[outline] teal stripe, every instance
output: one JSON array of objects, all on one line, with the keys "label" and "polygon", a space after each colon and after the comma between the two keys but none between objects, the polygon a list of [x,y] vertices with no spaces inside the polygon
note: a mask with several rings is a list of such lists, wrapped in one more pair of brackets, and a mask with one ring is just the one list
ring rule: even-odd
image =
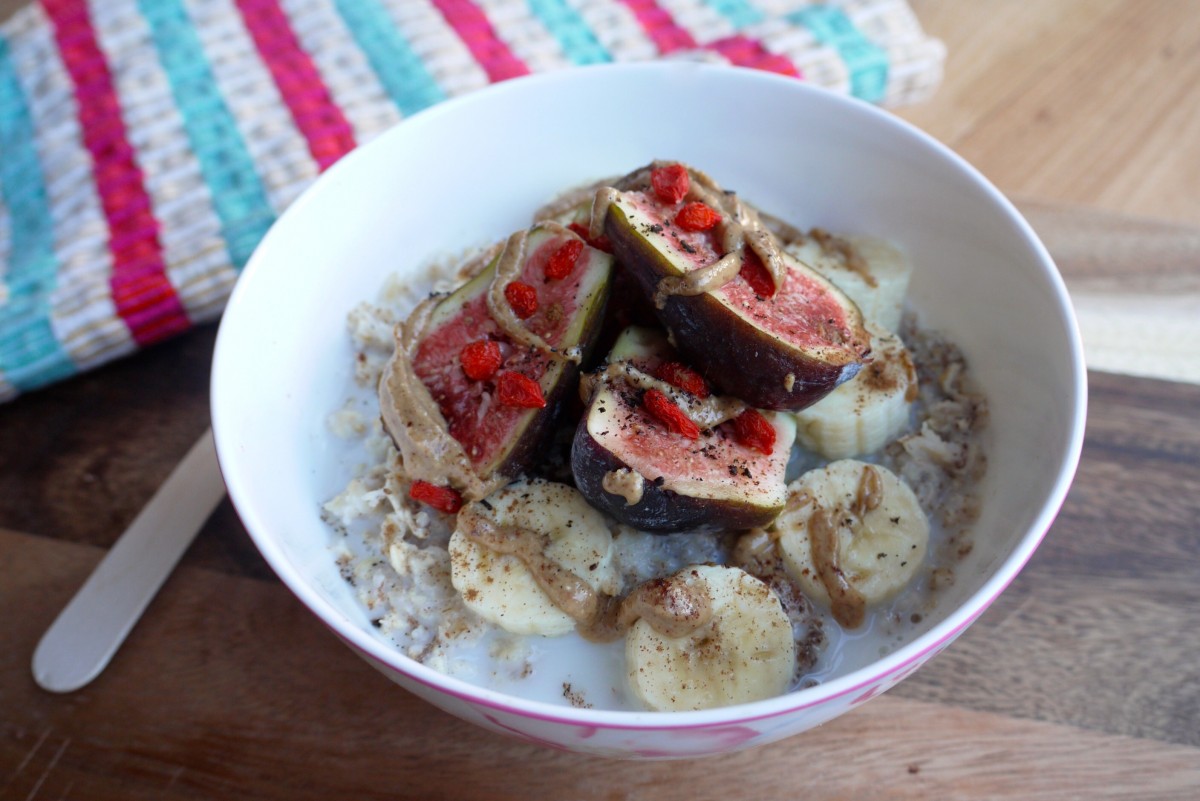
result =
[{"label": "teal stripe", "polygon": [[850,76],[852,95],[870,102],[878,102],[884,98],[888,74],[888,60],[886,52],[863,35],[839,8],[827,6],[813,6],[796,11],[788,15],[787,19],[808,27],[819,41],[836,49],[846,65]]},{"label": "teal stripe", "polygon": [[239,271],[275,219],[267,194],[233,116],[218,89],[200,40],[181,0],[139,0],[139,9],[146,19],[190,143],[208,188],[232,264]]},{"label": "teal stripe", "polygon": [[565,56],[575,65],[585,65],[612,62],[612,56],[596,37],[590,27],[577,11],[563,0],[527,0],[531,11],[558,42]]},{"label": "teal stripe", "polygon": [[445,94],[420,58],[402,35],[386,10],[378,0],[335,0],[337,9],[359,48],[363,51],[376,75],[403,116],[409,116],[446,98]]},{"label": "teal stripe", "polygon": [[8,300],[0,305],[0,370],[11,385],[21,392],[73,375],[76,371],[74,363],[55,337],[49,317],[50,298],[56,284],[58,263],[54,250],[54,233],[43,172],[34,144],[34,124],[11,57],[7,40],[0,36],[0,187],[10,217],[10,243],[9,270],[3,278],[9,294]]},{"label": "teal stripe", "polygon": [[737,31],[763,20],[766,16],[762,11],[746,0],[703,0],[705,4],[719,13],[731,23]]}]

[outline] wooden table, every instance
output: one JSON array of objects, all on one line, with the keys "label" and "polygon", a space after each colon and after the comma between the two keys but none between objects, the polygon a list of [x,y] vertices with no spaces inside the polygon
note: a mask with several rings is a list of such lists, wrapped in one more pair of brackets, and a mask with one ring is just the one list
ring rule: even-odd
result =
[{"label": "wooden table", "polygon": [[[66,697],[45,694],[31,680],[28,661],[40,634],[207,424],[207,375],[214,333],[211,326],[0,408],[0,798],[179,799],[204,798],[728,798],[900,799],[1200,798],[1200,381],[1200,227],[1200,134],[1200,26],[1195,5],[1183,2],[1086,2],[956,4],[948,0],[916,0],[918,13],[950,49],[946,86],[929,105],[901,112],[961,151],[1016,198],[1057,259],[1084,319],[1092,384],[1087,437],[1078,478],[1047,540],[1015,583],[959,642],[887,695],[813,732],[755,751],[697,762],[620,764],[545,750],[492,735],[445,715],[390,684],[340,644],[298,604],[260,559],[226,501],[214,515],[108,670],[87,688]],[[1175,348],[1171,359],[1148,359],[1161,348]]]}]

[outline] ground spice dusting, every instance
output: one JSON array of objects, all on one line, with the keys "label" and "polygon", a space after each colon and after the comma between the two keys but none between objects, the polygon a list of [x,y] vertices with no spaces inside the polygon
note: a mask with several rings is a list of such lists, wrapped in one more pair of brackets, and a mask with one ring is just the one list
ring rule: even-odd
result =
[{"label": "ground spice dusting", "polygon": [[[915,488],[925,507],[938,509],[942,523],[959,535],[941,543],[946,551],[961,559],[972,551],[971,535],[963,528],[979,511],[968,490],[982,472],[985,461],[977,442],[978,429],[987,422],[986,402],[967,385],[960,355],[948,344],[943,350],[925,346],[916,365],[907,361],[902,375],[886,369],[883,363],[867,363],[861,373],[865,386],[872,391],[889,391],[907,381],[907,399],[918,404],[919,430],[873,457],[898,471]],[[785,573],[772,533],[758,529],[727,541],[730,561],[768,584],[792,619],[798,648],[795,687],[803,683],[828,642],[810,603]],[[848,505],[829,511],[820,508],[812,544],[818,576],[833,601],[833,618],[848,629],[861,625],[866,610],[861,597],[850,584],[837,557],[837,530],[840,514],[861,517],[880,505],[882,488],[876,469],[864,468],[854,498]],[[667,616],[666,628],[694,618],[686,604],[683,614],[649,582],[613,595],[584,590],[568,580],[568,606],[580,601],[579,618],[584,636],[609,638],[632,619]],[[368,487],[365,492],[380,493],[388,510],[385,539],[396,546],[387,563],[376,558],[369,570],[418,575],[443,575],[447,567],[436,563],[444,539],[429,535],[431,520],[417,518],[402,490]],[[447,646],[438,631],[452,638],[477,626],[466,619],[433,622],[418,613],[371,615],[371,623],[390,636],[398,630],[434,632],[435,639],[414,643],[407,651],[436,665]],[[701,438],[691,457],[717,462],[719,474],[759,482],[750,469],[738,461],[726,461],[715,444],[724,436],[717,424],[698,426]],[[877,285],[863,257],[849,241],[815,228],[809,235],[872,286]],[[386,592],[379,589],[379,574],[338,559],[345,578],[385,605]],[[544,537],[523,544],[488,544],[527,552],[522,559],[536,574],[546,568]],[[639,491],[644,483],[660,489],[668,482],[662,474],[651,480],[631,471],[631,476],[605,476],[606,488],[622,489],[626,478],[636,477]],[[732,192],[720,192],[722,199],[711,204],[726,218],[738,219],[741,206]],[[955,576],[949,567],[938,567],[925,573],[927,585],[935,590],[952,584]],[[613,410],[612,429],[643,429],[644,420]],[[577,687],[563,681],[562,698],[576,707],[591,707]],[[798,492],[786,498],[788,509],[817,503],[813,497]],[[646,392],[623,381],[623,395],[637,405]],[[554,323],[563,317],[561,305],[542,309],[540,317]],[[644,602],[655,601],[655,611],[634,614],[634,596]],[[606,207],[612,198],[592,189],[593,208]],[[539,362],[558,363],[562,354],[538,352]],[[925,617],[914,611],[896,619],[916,625]],[[825,333],[834,341],[842,334],[832,319]],[[694,410],[670,397],[671,403],[690,419]],[[925,341],[923,334],[910,326],[904,338]],[[580,385],[585,402],[598,384]],[[782,381],[789,393],[797,378],[789,373]],[[361,350],[353,357],[366,368],[371,363]],[[690,242],[679,240],[682,251],[695,252]],[[924,390],[931,384],[942,394],[936,398]],[[647,226],[649,232],[663,233],[663,225]],[[472,589],[465,594],[472,600],[479,592]],[[593,214],[587,234],[596,226]],[[412,567],[397,568],[406,559]],[[485,500],[479,507],[492,511]],[[526,673],[533,669],[525,660]]]},{"label": "ground spice dusting", "polygon": [[878,281],[871,272],[869,266],[852,243],[845,239],[831,234],[826,230],[819,228],[813,228],[809,233],[825,251],[839,254],[844,260],[846,267],[860,276],[868,286],[874,288],[878,286]]}]

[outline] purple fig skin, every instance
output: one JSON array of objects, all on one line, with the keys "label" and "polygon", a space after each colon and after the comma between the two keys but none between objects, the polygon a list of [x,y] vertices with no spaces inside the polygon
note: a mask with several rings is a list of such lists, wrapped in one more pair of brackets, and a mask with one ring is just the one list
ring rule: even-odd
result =
[{"label": "purple fig skin", "polygon": [[[581,368],[579,364],[567,362],[550,392],[545,395],[546,405],[543,409],[533,411],[526,425],[514,432],[515,437],[507,453],[494,470],[499,474],[513,479],[526,473],[542,456],[551,433],[564,417],[565,409],[576,396]],[[611,280],[610,269],[599,291],[597,299],[585,313],[583,328],[584,333],[578,345],[581,350],[582,361],[586,363],[592,358],[606,314]]]},{"label": "purple fig skin", "polygon": [[[481,479],[497,475],[511,479],[522,475],[543,458],[551,435],[571,411],[572,404],[576,402],[581,364],[566,361],[561,364],[561,371],[545,395],[546,406],[540,409],[531,409],[511,432],[509,442],[487,463],[473,466]],[[606,255],[600,253],[588,269],[603,271],[588,307],[577,311],[582,317],[579,340],[576,344],[580,350],[582,363],[586,364],[592,359],[605,321],[613,274],[613,260]],[[488,290],[496,267],[494,262],[477,276],[448,295],[438,304],[457,304],[462,307]],[[385,425],[385,430],[399,449],[398,435]]]},{"label": "purple fig skin", "polygon": [[602,485],[605,474],[613,470],[626,469],[628,465],[596,441],[587,431],[587,417],[586,413],[577,427],[572,447],[572,469],[577,488],[593,506],[617,520],[643,531],[662,534],[690,531],[739,530],[768,525],[782,510],[782,506],[760,506],[743,500],[690,497],[655,485],[656,476],[645,476],[642,498],[637,504],[629,505],[624,497],[607,492]]},{"label": "purple fig skin", "polygon": [[[670,295],[663,308],[656,310],[661,323],[667,328],[678,351],[722,394],[733,395],[760,409],[797,411],[817,402],[840,384],[854,377],[863,365],[862,358],[835,364],[785,343],[732,312],[707,292],[695,296]],[[644,240],[622,210],[613,203],[606,214],[605,232],[611,242],[614,254],[636,280],[647,297],[653,297],[662,278],[680,274],[659,251]],[[861,334],[855,338],[864,343],[868,340],[858,310],[848,299],[851,324]]]}]

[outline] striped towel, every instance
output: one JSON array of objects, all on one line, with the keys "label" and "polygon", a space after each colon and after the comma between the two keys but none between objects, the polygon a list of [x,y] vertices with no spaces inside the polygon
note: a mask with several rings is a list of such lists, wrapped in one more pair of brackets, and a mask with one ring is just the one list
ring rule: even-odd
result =
[{"label": "striped towel", "polygon": [[0,26],[0,400],[75,374],[218,317],[242,266],[271,223],[325,167],[405,117],[446,98],[519,75],[580,65],[670,57],[708,60],[783,73],[885,105],[915,102],[931,93],[941,78],[944,47],[924,34],[904,0],[849,0],[819,5],[792,0],[41,0]]}]

